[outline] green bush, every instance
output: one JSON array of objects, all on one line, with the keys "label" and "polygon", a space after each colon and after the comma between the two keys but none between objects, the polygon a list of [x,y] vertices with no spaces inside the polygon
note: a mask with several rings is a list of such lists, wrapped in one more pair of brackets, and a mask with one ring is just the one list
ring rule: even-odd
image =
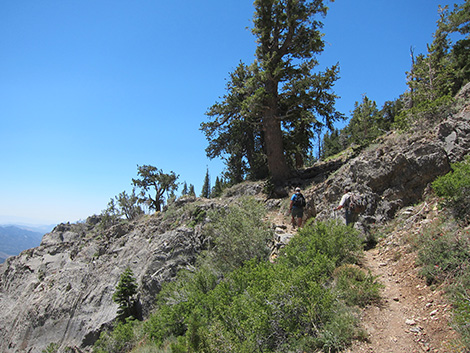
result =
[{"label": "green bush", "polygon": [[188,225],[189,227],[193,228],[198,224],[202,223],[204,220],[206,216],[207,212],[203,209],[200,207],[196,206],[191,216],[192,220]]},{"label": "green bush", "polygon": [[[119,323],[112,332],[102,334],[95,347],[95,352],[123,352],[139,342],[143,342],[142,350],[151,349],[156,352],[234,352],[238,353],[312,351],[338,352],[346,347],[354,339],[364,339],[364,333],[351,306],[363,305],[377,299],[377,284],[372,277],[362,272],[346,271],[348,264],[355,264],[361,253],[361,241],[357,231],[336,221],[324,223],[310,223],[300,230],[283,250],[275,263],[268,262],[266,240],[272,236],[271,231],[263,222],[264,206],[252,199],[246,199],[225,209],[208,213],[212,223],[206,230],[211,238],[211,247],[197,260],[197,267],[179,272],[175,281],[164,284],[157,298],[155,311],[138,331],[138,324],[133,322]],[[334,270],[341,265],[343,270]]]},{"label": "green bush", "polygon": [[461,335],[461,344],[466,348],[461,351],[470,351],[470,328],[468,324],[470,317],[470,230],[459,228],[453,219],[450,218],[445,220],[440,219],[436,220],[424,230],[423,234],[419,237],[418,263],[421,267],[420,272],[424,277],[428,284],[437,284],[446,283],[446,292],[452,305],[453,311],[453,323],[455,328]]},{"label": "green bush", "polygon": [[211,240],[211,246],[209,250],[204,253],[205,261],[209,263],[223,273],[231,271],[243,265],[244,262],[253,258],[261,260],[267,260],[270,252],[268,245],[269,240],[273,239],[273,233],[268,224],[263,221],[266,213],[264,206],[253,198],[245,198],[225,209],[221,209],[210,212],[208,216],[211,222],[206,228],[206,232]]},{"label": "green bush", "polygon": [[422,266],[420,272],[426,279],[428,285],[435,283],[440,283],[450,275],[454,276],[460,276],[462,270],[465,270],[465,264],[470,264],[470,243],[468,237],[463,237],[457,232],[447,230],[442,225],[435,228],[425,230],[421,238],[421,245],[418,254],[418,264]]},{"label": "green bush", "polygon": [[288,246],[284,249],[283,254],[287,261],[296,266],[305,265],[315,259],[317,254],[323,255],[332,262],[329,266],[328,274],[331,274],[334,269],[342,264],[349,263],[355,263],[362,251],[361,240],[358,231],[350,227],[346,227],[339,221],[334,220],[329,222],[319,222],[310,224],[299,232],[299,236],[292,239]]},{"label": "green bush", "polygon": [[136,325],[140,325],[138,321],[127,320],[126,322],[120,322],[115,326],[113,330],[109,332],[102,332],[100,337],[94,345],[93,350],[94,353],[123,353],[127,352],[137,343],[138,337],[135,332],[136,328]]},{"label": "green bush", "polygon": [[[334,285],[332,275],[337,265],[356,262],[362,246],[357,233],[350,228],[336,222],[309,224],[294,237],[274,264],[255,256],[221,277],[218,268],[209,266],[208,257],[204,258],[203,265],[193,272],[185,271],[179,273],[177,280],[164,286],[157,299],[158,309],[144,325],[146,334],[159,345],[164,345],[168,338],[175,337],[170,345],[172,352],[279,352],[324,350],[333,352],[341,350],[350,343],[352,339],[364,337],[363,331],[359,328],[357,319],[345,305],[346,300],[342,299]],[[361,285],[366,299],[356,298],[359,303],[368,302],[377,285],[370,277],[364,276]],[[238,222],[226,219],[231,217],[227,214],[218,221],[228,221],[223,228],[216,225],[215,229],[231,229],[228,224],[244,225],[247,214],[237,212]],[[345,293],[348,283],[344,282],[341,286]]]},{"label": "green bush", "polygon": [[376,281],[375,277],[371,275],[370,271],[366,273],[366,272],[357,266],[347,264],[349,265],[344,265],[336,269],[334,275],[336,284],[335,287],[338,292],[340,297],[350,306],[357,306],[364,307],[373,303],[378,303],[380,300],[380,290],[384,286]]},{"label": "green bush", "polygon": [[466,271],[465,275],[461,276],[451,288],[451,298],[453,306],[453,320],[454,326],[461,336],[462,343],[467,350],[466,351],[470,350],[470,276],[470,271]]},{"label": "green bush", "polygon": [[59,344],[55,343],[51,343],[46,347],[47,348],[42,350],[42,353],[57,353],[59,350]]},{"label": "green bush", "polygon": [[454,99],[447,95],[438,98],[433,100],[426,100],[421,102],[412,108],[407,110],[402,110],[395,119],[393,127],[400,130],[408,130],[412,127],[417,126],[421,126],[429,130],[429,126],[433,126],[445,119],[451,112],[453,108]]},{"label": "green bush", "polygon": [[452,172],[437,178],[432,184],[432,186],[438,196],[445,198],[444,205],[449,207],[457,218],[464,221],[466,223],[470,223],[470,155],[467,155],[464,161],[450,165],[452,168]]}]

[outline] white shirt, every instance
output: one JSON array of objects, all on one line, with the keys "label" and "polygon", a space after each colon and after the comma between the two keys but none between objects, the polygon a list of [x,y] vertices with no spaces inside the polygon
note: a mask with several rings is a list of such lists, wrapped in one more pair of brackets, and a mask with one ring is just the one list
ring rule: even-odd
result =
[{"label": "white shirt", "polygon": [[341,199],[340,202],[339,206],[344,207],[345,205],[346,200],[351,196],[351,192],[348,192],[344,194]]}]

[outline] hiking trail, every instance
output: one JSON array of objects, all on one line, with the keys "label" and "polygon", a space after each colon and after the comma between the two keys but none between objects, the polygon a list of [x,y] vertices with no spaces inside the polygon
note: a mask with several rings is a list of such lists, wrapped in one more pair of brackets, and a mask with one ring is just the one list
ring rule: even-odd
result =
[{"label": "hiking trail", "polygon": [[[415,264],[416,254],[406,240],[407,233],[417,230],[433,216],[430,211],[432,207],[425,204],[426,214],[418,221],[409,224],[408,228],[395,230],[380,240],[374,248],[365,251],[360,265],[364,270],[369,270],[383,286],[381,293],[381,300],[379,304],[369,306],[361,310],[360,314],[361,324],[368,334],[368,342],[354,342],[344,353],[413,353],[424,352],[443,353],[460,352],[459,348],[454,346],[457,335],[450,325],[451,308],[445,299],[443,289],[439,287],[433,288],[427,286],[425,280],[418,275],[419,268]],[[283,228],[285,233],[295,235],[297,230],[291,226],[290,217],[286,212],[277,212],[272,219],[275,224]],[[424,209],[410,208],[410,220]]]}]

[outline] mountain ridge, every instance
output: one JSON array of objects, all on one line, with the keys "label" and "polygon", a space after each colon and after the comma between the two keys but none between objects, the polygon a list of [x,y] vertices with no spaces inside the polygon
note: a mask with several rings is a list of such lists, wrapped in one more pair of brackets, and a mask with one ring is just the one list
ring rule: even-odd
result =
[{"label": "mountain ridge", "polygon": [[0,263],[3,263],[7,257],[15,255],[19,255],[21,251],[38,246],[40,244],[42,237],[46,232],[35,231],[30,228],[27,228],[16,225],[0,225]]}]

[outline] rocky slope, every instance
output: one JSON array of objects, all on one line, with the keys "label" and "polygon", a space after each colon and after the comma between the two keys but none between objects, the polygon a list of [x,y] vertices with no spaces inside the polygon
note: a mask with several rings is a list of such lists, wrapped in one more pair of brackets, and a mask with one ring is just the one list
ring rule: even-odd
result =
[{"label": "rocky slope", "polygon": [[[0,352],[40,352],[52,342],[64,347],[78,347],[83,352],[94,343],[102,329],[110,325],[115,317],[117,306],[112,300],[112,295],[121,274],[128,265],[132,269],[139,285],[142,316],[146,317],[163,282],[171,280],[179,269],[193,264],[196,256],[204,247],[206,242],[202,226],[209,219],[200,219],[201,210],[222,207],[240,194],[249,194],[261,197],[262,186],[256,184],[247,184],[231,190],[226,198],[219,200],[181,199],[167,212],[145,217],[137,221],[122,223],[107,229],[99,228],[99,217],[91,217],[82,224],[60,224],[52,232],[45,235],[39,247],[25,251],[18,256],[10,258],[0,267]],[[470,85],[460,94],[467,102],[432,131],[403,134],[391,133],[357,156],[352,155],[332,162],[320,164],[299,174],[289,185],[303,185],[309,204],[307,215],[321,220],[342,215],[332,212],[339,200],[345,186],[351,186],[368,197],[368,206],[356,225],[366,233],[371,225],[392,219],[398,210],[421,200],[430,182],[449,171],[451,162],[461,160],[470,148],[470,116],[469,99]],[[286,199],[266,199],[267,208],[285,219]],[[276,227],[275,250],[288,241],[290,235],[286,227]]]},{"label": "rocky slope", "polygon": [[174,228],[170,223],[175,219],[167,219],[162,215],[148,217],[137,222],[117,225],[103,232],[95,226],[97,219],[91,217],[85,224],[61,224],[50,233],[45,235],[39,247],[25,251],[18,256],[7,259],[0,269],[0,352],[40,352],[51,343],[73,347],[87,347],[94,343],[103,327],[109,325],[116,316],[117,305],[112,301],[112,295],[122,272],[128,266],[133,270],[141,291],[140,302],[145,317],[161,284],[172,278],[179,268],[190,265],[204,242],[199,227],[191,228],[183,226]]}]

